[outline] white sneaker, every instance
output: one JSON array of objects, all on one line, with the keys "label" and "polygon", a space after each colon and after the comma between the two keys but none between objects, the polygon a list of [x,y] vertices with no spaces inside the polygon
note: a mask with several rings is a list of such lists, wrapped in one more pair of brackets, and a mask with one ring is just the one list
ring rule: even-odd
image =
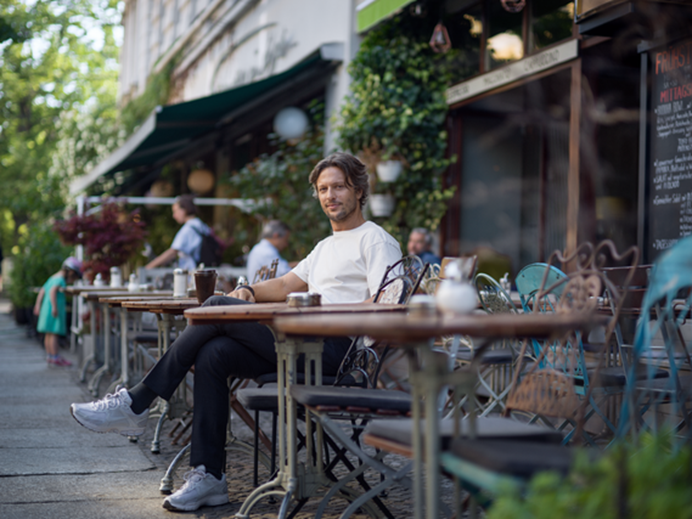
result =
[{"label": "white sneaker", "polygon": [[143,434],[147,422],[149,411],[148,409],[137,416],[131,409],[132,400],[125,388],[117,388],[116,394],[108,394],[102,399],[94,402],[81,404],[71,403],[71,414],[81,425],[93,431],[101,433],[114,432],[127,436],[137,436]]},{"label": "white sneaker", "polygon": [[193,511],[203,506],[217,506],[229,503],[228,489],[225,474],[222,474],[220,481],[211,474],[206,473],[205,465],[201,465],[196,468],[184,474],[185,483],[181,488],[164,500],[163,507],[172,511]]}]

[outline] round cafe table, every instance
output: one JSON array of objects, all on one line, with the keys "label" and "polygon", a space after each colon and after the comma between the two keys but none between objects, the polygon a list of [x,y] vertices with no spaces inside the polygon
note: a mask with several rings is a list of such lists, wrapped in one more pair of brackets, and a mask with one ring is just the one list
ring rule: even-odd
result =
[{"label": "round cafe table", "polygon": [[[459,334],[481,339],[487,343],[500,339],[559,338],[574,330],[587,330],[601,323],[605,318],[589,313],[553,314],[496,314],[442,315],[435,312],[419,314],[399,313],[384,314],[332,315],[328,314],[312,315],[277,315],[272,323],[276,331],[289,337],[323,337],[357,335],[365,335],[402,346],[420,353],[422,362],[413,364],[415,372],[411,374],[413,389],[413,403],[412,407],[413,423],[421,423],[424,410],[426,432],[424,448],[421,441],[420,427],[413,428],[415,518],[422,519],[424,508],[429,519],[439,519],[439,502],[440,472],[438,467],[439,451],[439,415],[437,404],[440,387],[446,383],[447,376],[429,345],[434,337]],[[423,462],[426,468],[425,501],[423,486]]]}]

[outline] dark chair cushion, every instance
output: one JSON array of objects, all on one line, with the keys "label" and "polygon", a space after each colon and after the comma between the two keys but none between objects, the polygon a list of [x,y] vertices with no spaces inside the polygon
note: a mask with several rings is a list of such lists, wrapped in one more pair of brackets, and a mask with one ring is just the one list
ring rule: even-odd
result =
[{"label": "dark chair cushion", "polygon": [[364,408],[375,412],[379,410],[386,410],[404,414],[410,410],[411,404],[411,396],[401,391],[377,389],[366,389],[354,387],[314,386],[306,386],[296,385],[291,388],[291,395],[301,404],[311,407],[333,407],[342,409],[353,408]]},{"label": "dark chair cushion", "polygon": [[530,441],[502,440],[471,440],[459,438],[452,442],[450,450],[457,457],[489,470],[522,478],[528,479],[538,472],[545,471],[556,471],[563,475],[568,473],[574,460],[575,449],[566,446]]},{"label": "dark chair cushion", "polygon": [[[514,361],[514,356],[511,349],[501,348],[503,349],[498,349],[488,350],[483,353],[481,360],[481,364],[487,365],[504,364],[510,364]],[[467,349],[461,349],[457,354],[457,358],[461,360],[470,361],[473,359],[474,355],[472,351]]]},{"label": "dark chair cushion", "polygon": [[258,411],[270,411],[274,412],[278,411],[278,394],[276,385],[258,388],[244,388],[236,391],[236,397],[243,407],[249,410]]},{"label": "dark chair cushion", "polygon": [[[600,379],[600,385],[605,386],[626,386],[626,375],[623,366],[612,366],[601,368],[599,375]],[[653,375],[653,379],[666,378],[670,375],[666,370],[661,369],[657,369]],[[637,373],[637,380],[642,380],[647,378],[647,372],[643,370]],[[595,371],[589,371],[589,377],[592,378]]]},{"label": "dark chair cushion", "polygon": [[[560,432],[538,424],[527,424],[508,418],[491,416],[491,417],[476,417],[476,434],[479,439],[510,439],[525,441],[533,441],[560,444],[564,438]],[[395,442],[402,445],[411,446],[412,442],[412,434],[413,420],[406,418],[388,420],[380,419],[369,421],[364,433]],[[442,448],[446,450],[453,437],[454,429],[454,419],[443,419],[440,423],[440,432]],[[470,423],[468,419],[462,419],[460,423],[460,436],[464,437],[468,436]],[[425,426],[421,423],[421,430],[424,436]]]},{"label": "dark chair cushion", "polygon": [[137,332],[132,338],[133,341],[139,343],[158,343],[158,332]]},{"label": "dark chair cushion", "polygon": [[[259,386],[272,383],[277,383],[278,380],[278,376],[276,372],[272,372],[260,376],[254,379]],[[357,386],[361,385],[352,375],[345,376],[340,385],[345,386]],[[332,386],[336,380],[336,376],[323,375],[322,380],[322,384],[326,386]],[[298,373],[296,376],[296,380],[298,384],[305,384],[305,373]]]}]

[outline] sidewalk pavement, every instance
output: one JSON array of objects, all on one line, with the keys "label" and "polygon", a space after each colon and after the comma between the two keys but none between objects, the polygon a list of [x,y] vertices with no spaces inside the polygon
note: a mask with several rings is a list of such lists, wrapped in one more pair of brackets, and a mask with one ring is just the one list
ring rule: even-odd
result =
[{"label": "sidewalk pavement", "polygon": [[[155,423],[151,420],[144,435],[136,443],[116,434],[98,434],[87,430],[75,422],[69,411],[69,404],[93,399],[79,379],[76,356],[63,352],[64,356],[76,364],[71,368],[47,367],[42,346],[35,337],[29,338],[25,327],[17,326],[11,314],[9,302],[0,295],[0,395],[0,461],[0,519],[150,519],[175,517],[163,508],[159,485],[167,466],[180,449],[180,445],[172,445],[166,429],[171,430],[172,422],[168,421],[162,436],[160,455],[152,454],[149,449]],[[252,456],[233,452],[228,455],[229,504],[218,507],[206,507],[183,516],[211,519],[232,518],[252,489]],[[393,489],[386,502],[396,517],[409,517],[412,512],[410,493]],[[264,501],[253,509],[252,518],[267,519],[277,517],[279,504]],[[295,518],[306,519],[314,516],[318,500],[311,500]],[[343,510],[343,502],[335,503],[325,518],[336,518]],[[262,467],[260,481],[266,481],[269,473]],[[181,473],[176,477],[176,489],[181,483]],[[246,428],[246,440],[252,433]]]}]

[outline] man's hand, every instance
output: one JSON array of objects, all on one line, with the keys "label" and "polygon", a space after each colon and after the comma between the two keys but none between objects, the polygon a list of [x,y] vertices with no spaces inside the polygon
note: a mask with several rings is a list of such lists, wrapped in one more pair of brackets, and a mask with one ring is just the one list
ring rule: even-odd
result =
[{"label": "man's hand", "polygon": [[249,289],[244,286],[240,286],[233,291],[227,294],[227,296],[232,297],[246,301],[251,302],[255,302],[255,299],[253,291]]}]

